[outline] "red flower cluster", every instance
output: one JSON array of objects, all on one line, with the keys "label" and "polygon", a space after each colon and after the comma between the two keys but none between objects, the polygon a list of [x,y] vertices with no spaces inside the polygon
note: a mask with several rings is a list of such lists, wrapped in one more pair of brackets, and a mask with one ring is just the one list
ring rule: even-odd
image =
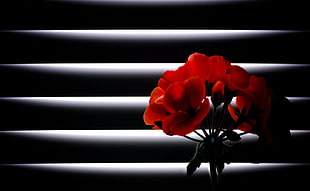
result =
[{"label": "red flower cluster", "polygon": [[[244,89],[240,95],[236,97],[236,102],[237,110],[229,104],[228,110],[234,120],[236,121],[240,118],[245,119],[245,122],[241,124],[237,128],[243,131],[250,131],[255,130],[254,132],[258,134],[263,137],[267,142],[271,143],[271,136],[268,128],[267,123],[270,113],[271,90],[265,87],[265,83],[266,83],[264,78],[259,77],[252,75],[250,79],[250,83],[248,87]],[[239,116],[235,114],[240,112]]]},{"label": "red flower cluster", "polygon": [[144,114],[144,120],[147,125],[155,125],[155,127],[162,129],[166,134],[171,135],[178,135],[182,136],[192,132],[197,129],[200,125],[201,121],[205,118],[209,110],[210,106],[208,99],[206,97],[206,92],[204,83],[201,78],[197,77],[191,77],[182,81],[176,81],[169,84],[164,87],[161,85],[153,90],[149,103],[149,105]]},{"label": "red flower cluster", "polygon": [[[214,109],[223,103],[228,106],[229,113],[234,120],[239,123],[237,128],[244,131],[254,130],[252,132],[268,134],[266,124],[270,111],[270,90],[265,87],[265,80],[250,74],[244,69],[237,65],[233,65],[221,56],[213,56],[209,57],[203,54],[195,53],[190,55],[185,64],[174,71],[166,71],[158,81],[158,85],[151,94],[149,105],[146,109],[144,115],[144,120],[147,125],[152,125],[156,128],[161,128],[167,135],[178,135],[183,136],[196,130],[207,116],[210,109],[210,101],[206,96],[208,87],[212,88],[211,94],[211,99]],[[236,108],[231,105],[231,99],[236,96]]]}]

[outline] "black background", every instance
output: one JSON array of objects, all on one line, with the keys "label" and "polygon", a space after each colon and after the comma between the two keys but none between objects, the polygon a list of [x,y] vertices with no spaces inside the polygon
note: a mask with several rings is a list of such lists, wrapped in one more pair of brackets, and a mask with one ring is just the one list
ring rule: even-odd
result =
[{"label": "black background", "polygon": [[[285,96],[302,97],[309,96],[308,90],[309,14],[307,1],[251,1],[236,3],[177,6],[173,5],[166,6],[112,5],[36,0],[27,1],[6,1],[0,3],[0,64],[47,63],[82,63],[86,62],[111,63],[126,62],[124,63],[172,62],[183,63],[192,52],[200,52],[209,55],[222,55],[228,60],[234,63],[274,63],[305,64],[301,69],[286,70],[257,74],[266,78],[268,86]],[[83,188],[89,190],[120,189],[181,189],[210,189],[207,173],[199,173],[192,177],[187,177],[183,174],[168,173],[122,174],[95,174],[84,172],[79,173],[17,167],[4,165],[10,163],[28,163],[115,162],[188,162],[194,151],[194,144],[178,145],[166,145],[155,143],[150,145],[122,143],[92,143],[57,141],[22,137],[0,133],[0,163],[1,184],[5,190],[21,189],[55,189],[59,190]],[[153,75],[149,76],[143,75],[130,76],[57,74],[0,67],[1,97],[40,96],[148,96],[160,76]],[[1,130],[35,130],[147,129],[142,120],[143,108],[102,109],[94,108],[68,108],[50,107],[12,102],[0,99],[1,118]],[[307,187],[307,173],[309,169],[308,142],[309,133],[301,136],[294,136],[290,145],[270,151],[248,145],[237,147],[234,162],[256,162],[295,163],[300,165],[257,171],[226,172],[223,176],[223,186],[225,190],[249,190],[299,189]],[[267,37],[210,41],[206,40],[196,41],[124,41],[93,41],[33,36],[22,33],[15,33],[14,30],[46,30],[94,29],[224,29],[261,30],[290,30],[296,32]],[[307,109],[310,103],[306,100],[292,103],[292,107],[280,106],[279,111],[290,115],[279,124],[284,125],[286,121],[294,121],[289,129],[300,130],[309,130]]]}]

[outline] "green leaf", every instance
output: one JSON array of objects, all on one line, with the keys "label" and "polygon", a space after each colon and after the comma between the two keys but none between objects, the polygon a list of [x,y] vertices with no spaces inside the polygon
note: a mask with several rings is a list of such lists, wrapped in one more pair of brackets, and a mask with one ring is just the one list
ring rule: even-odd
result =
[{"label": "green leaf", "polygon": [[187,167],[187,176],[191,176],[197,169],[198,168],[199,168],[203,159],[200,154],[196,155],[195,154],[194,158],[191,159]]}]

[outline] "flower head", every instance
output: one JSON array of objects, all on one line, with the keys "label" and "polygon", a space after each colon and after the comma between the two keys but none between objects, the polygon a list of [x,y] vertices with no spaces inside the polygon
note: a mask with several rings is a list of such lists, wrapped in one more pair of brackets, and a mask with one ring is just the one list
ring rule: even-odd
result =
[{"label": "flower head", "polygon": [[[252,75],[250,79],[250,83],[248,88],[244,89],[242,93],[236,97],[236,102],[237,110],[230,105],[228,109],[233,119],[237,121],[239,118],[246,119],[244,123],[241,123],[238,129],[245,131],[252,131],[256,133],[265,138],[268,143],[272,141],[268,127],[267,123],[270,113],[270,109],[271,90],[265,87],[266,82],[264,78],[259,77]],[[239,112],[239,115],[235,114]]]},{"label": "flower head", "polygon": [[[244,69],[237,65],[233,65],[221,56],[213,56],[209,57],[200,53],[193,53],[188,58],[184,65],[173,71],[166,71],[158,82],[158,86],[152,92],[149,104],[144,114],[144,119],[145,123],[161,129],[168,135],[186,135],[194,131],[202,125],[215,129],[210,131],[218,136],[220,132],[225,130],[224,123],[220,121],[225,119],[225,115],[229,114],[236,122],[233,126],[226,131],[230,131],[236,128],[245,131],[250,131],[266,137],[266,140],[270,140],[266,121],[270,114],[270,91],[266,86],[265,79],[250,74]],[[213,124],[202,124],[203,120],[209,118],[210,103],[207,94],[207,89],[211,89],[211,101],[215,110],[224,102],[223,109],[224,114],[216,120],[215,111],[211,113]],[[230,104],[233,97],[236,97],[236,108]],[[222,134],[225,135],[230,134],[228,132]]]},{"label": "flower head", "polygon": [[221,80],[225,80],[227,72],[230,71],[231,63],[223,58],[222,56],[213,56],[209,57],[203,54],[197,53],[192,53],[188,58],[188,59],[184,65],[179,67],[176,71],[167,71],[163,74],[163,78],[160,79],[158,85],[164,89],[166,89],[170,83],[183,81],[191,77],[195,76],[201,78],[205,82],[210,83],[214,83]]},{"label": "flower head", "polygon": [[[179,135],[194,141],[198,142],[194,156],[189,163],[187,167],[187,174],[191,175],[199,168],[201,163],[205,161],[209,162],[210,168],[210,174],[213,191],[218,187],[219,176],[224,168],[224,163],[230,161],[225,158],[229,148],[226,144],[226,140],[236,142],[240,140],[242,135],[249,133],[255,133],[263,140],[268,143],[272,143],[283,139],[277,135],[287,136],[286,130],[267,127],[270,122],[269,117],[271,113],[271,104],[273,95],[270,89],[266,87],[266,83],[265,79],[254,75],[250,75],[246,70],[239,66],[233,65],[221,56],[213,56],[209,57],[203,54],[195,53],[190,55],[184,65],[173,71],[166,71],[158,82],[158,87],[154,88],[150,97],[149,104],[144,113],[144,120],[147,125],[151,125],[156,129],[161,129],[168,135]],[[210,102],[206,95],[211,89],[211,102],[213,107],[210,106]],[[199,139],[192,137],[188,134],[194,132],[198,135]],[[234,107],[231,102],[235,96],[236,102]],[[202,134],[195,130],[199,128],[202,128]],[[242,134],[235,131],[235,129],[243,130]]]},{"label": "flower head", "polygon": [[[276,94],[266,87],[266,83],[265,79],[254,75],[250,75],[246,70],[239,66],[233,65],[221,56],[213,56],[209,57],[203,54],[195,53],[190,55],[184,65],[173,71],[166,71],[158,82],[158,86],[152,91],[148,106],[144,113],[144,121],[147,125],[151,125],[156,129],[161,129],[168,135],[176,135],[183,136],[188,139],[198,142],[194,156],[190,161],[187,167],[187,175],[191,175],[200,167],[201,163],[205,161],[209,162],[210,168],[209,167],[212,189],[217,190],[219,183],[219,177],[224,168],[224,163],[231,162],[226,157],[231,145],[226,145],[226,140],[233,142],[238,142],[243,134],[250,133],[255,133],[266,143],[284,142],[289,136],[289,128],[268,127],[269,123],[274,125],[275,121],[269,119],[271,114],[278,113],[283,114],[284,111],[280,112],[276,109],[271,110],[271,104],[277,99]],[[207,94],[211,89],[211,102],[213,107],[210,106],[210,102]],[[198,139],[187,134],[194,132],[198,135]],[[286,100],[278,101],[277,104],[283,104]],[[235,131],[235,129],[243,130],[242,134]],[[236,105],[232,104],[233,97],[236,101]],[[200,127],[203,134],[197,131]]]},{"label": "flower head", "polygon": [[208,82],[209,83],[214,83],[217,81],[223,80],[226,76],[226,72],[230,69],[231,66],[230,63],[221,56],[213,56],[209,57],[203,54],[197,53],[195,53],[190,55],[186,64],[191,66],[191,71],[192,75],[196,75],[200,76],[203,80]]},{"label": "flower head", "polygon": [[153,125],[157,128],[162,129],[166,134],[171,135],[178,135],[183,136],[194,131],[200,127],[200,123],[206,116],[210,108],[209,100],[206,97],[206,92],[203,80],[198,77],[192,77],[183,81],[178,81],[170,84],[165,90],[160,87],[155,88],[152,93],[149,104],[144,114],[144,120],[147,125]]}]

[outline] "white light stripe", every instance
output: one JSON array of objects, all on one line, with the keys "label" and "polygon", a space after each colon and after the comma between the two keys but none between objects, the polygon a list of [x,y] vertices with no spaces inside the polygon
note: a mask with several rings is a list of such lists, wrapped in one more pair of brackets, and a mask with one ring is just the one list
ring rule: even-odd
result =
[{"label": "white light stripe", "polygon": [[[148,75],[152,74],[157,75],[162,75],[162,73],[168,70],[176,70],[180,66],[184,65],[184,63],[43,63],[34,63],[32,64],[4,64],[0,65],[0,67],[13,67],[11,68],[30,70],[44,72],[68,73],[73,74],[84,74],[91,75],[89,74],[116,75]],[[287,70],[304,68],[305,67],[310,67],[310,64],[295,64],[273,63],[232,63],[232,65],[238,65],[246,69],[249,73],[264,72],[273,72]]]},{"label": "white light stripe", "polygon": [[[63,172],[88,173],[111,174],[154,174],[159,173],[172,174],[176,174],[180,176],[186,175],[186,167],[189,163],[176,163],[170,162],[172,163],[42,163],[20,164],[1,164],[1,166],[24,167],[33,169],[50,170],[58,171]],[[262,170],[269,170],[281,168],[290,167],[305,166],[310,164],[306,163],[254,163],[232,163],[225,165],[224,173],[246,172]],[[208,163],[202,163],[196,174],[204,173],[208,173],[209,167]]]},{"label": "white light stripe", "polygon": [[277,72],[285,70],[299,69],[307,67],[310,67],[310,64],[297,64],[279,63],[235,63],[237,64],[231,63],[234,65],[238,65],[242,67],[248,71],[249,73],[264,72],[264,73],[271,72]]},{"label": "white light stripe", "polygon": [[301,102],[310,101],[310,97],[287,97],[288,100],[292,103],[296,103]]},{"label": "white light stripe", "polygon": [[129,107],[146,107],[148,103],[149,99],[149,97],[144,97],[146,96],[137,97],[131,96],[129,97],[4,97],[0,98],[0,100],[16,101],[17,102],[28,103],[33,104],[53,106],[63,106],[68,107],[66,106],[75,107],[104,107],[115,108],[122,107],[120,108]]},{"label": "white light stripe", "polygon": [[0,67],[11,67],[15,68],[31,70],[45,72],[50,72],[78,74],[88,74],[86,75],[92,74],[115,75],[117,74],[122,75],[137,75],[146,74],[144,75],[152,74],[156,74],[158,75],[162,73],[167,70],[174,70],[184,64],[178,63],[43,63],[36,64],[6,64],[0,65]]},{"label": "white light stripe", "polygon": [[164,134],[162,130],[27,130],[23,131],[0,131],[0,134],[6,134],[15,135],[23,137],[36,138],[55,141],[62,141],[69,142],[67,141],[80,142],[88,142],[105,143],[105,142],[117,144],[123,144],[124,142],[128,143],[133,142],[135,143],[140,142],[147,143],[149,142],[161,144],[164,143],[191,143],[186,138],[178,136],[168,136]]},{"label": "white light stripe", "polygon": [[273,35],[277,35],[281,34],[290,33],[300,32],[301,31],[285,30],[212,30],[184,29],[184,30],[166,29],[109,29],[105,30],[12,30],[8,32],[24,33],[48,37],[61,38],[69,39],[90,40],[114,40],[112,41],[137,40],[170,40],[191,40],[189,41],[198,40],[221,40],[234,39],[255,38]]},{"label": "white light stripe", "polygon": [[[18,130],[14,131],[0,131],[0,134],[6,134],[32,138],[38,138],[42,139],[55,141],[76,142],[94,142],[98,143],[107,142],[116,144],[120,144],[133,142],[135,143],[139,142],[156,144],[177,143],[191,144],[192,142],[185,138],[180,136],[169,136],[164,134],[162,130]],[[252,142],[258,139],[257,135],[253,134],[247,134],[242,136],[241,142]],[[291,130],[291,135],[294,136],[306,135],[310,135],[310,130]],[[194,138],[201,139],[194,132],[188,135]],[[237,130],[235,131],[240,133],[243,131]],[[197,131],[203,134],[201,130]]]},{"label": "white light stripe", "polygon": [[[150,97],[148,96],[144,96],[110,97],[92,97],[87,97],[0,97],[0,100],[4,100],[30,104],[45,105],[57,107],[61,106],[68,107],[92,107],[99,108],[97,107],[118,108],[144,108],[148,105]],[[310,97],[286,97],[292,103],[296,103],[301,102],[310,101]],[[234,100],[233,98],[232,104],[234,104]]]},{"label": "white light stripe", "polygon": [[131,5],[137,6],[139,5],[148,6],[161,5],[159,6],[170,5],[196,5],[217,4],[224,4],[239,3],[253,1],[259,1],[257,0],[49,0],[52,1],[56,1],[74,3],[88,4],[105,5],[115,5],[126,6]]}]

